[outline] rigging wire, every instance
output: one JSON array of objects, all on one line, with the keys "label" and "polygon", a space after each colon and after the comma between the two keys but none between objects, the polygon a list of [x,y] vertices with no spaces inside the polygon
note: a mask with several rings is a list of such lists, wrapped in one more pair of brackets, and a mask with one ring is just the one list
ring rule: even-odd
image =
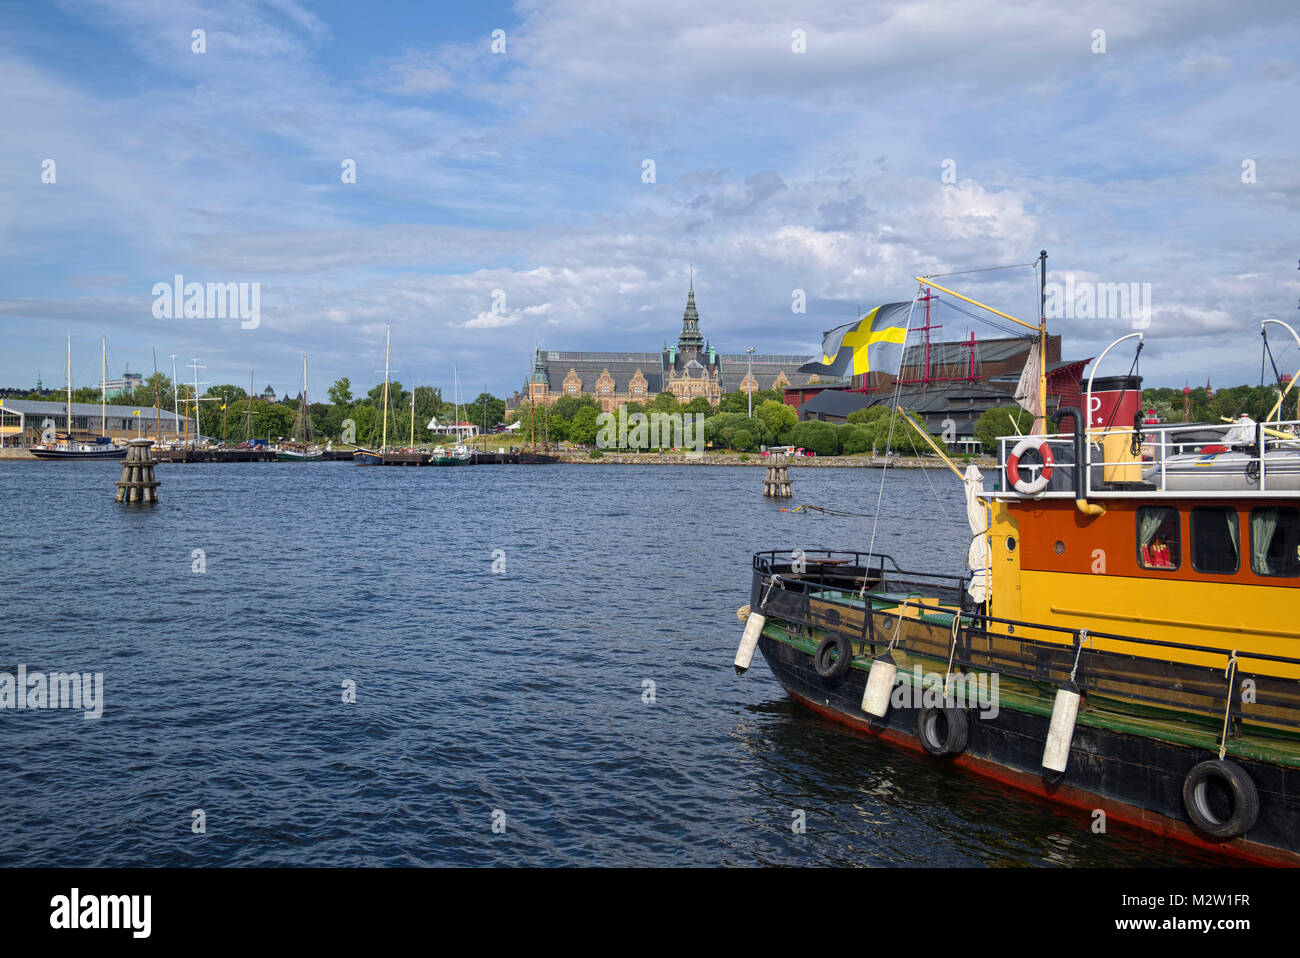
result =
[{"label": "rigging wire", "polygon": [[1037,261],[1025,264],[1014,264],[971,269],[946,273],[930,274],[924,274],[922,279],[929,279],[999,270],[1016,269],[1037,266]]}]

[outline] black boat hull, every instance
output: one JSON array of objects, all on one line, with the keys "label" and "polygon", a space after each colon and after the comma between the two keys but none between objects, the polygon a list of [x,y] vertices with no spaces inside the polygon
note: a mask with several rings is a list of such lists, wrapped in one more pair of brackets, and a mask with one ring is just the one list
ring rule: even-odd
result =
[{"label": "black boat hull", "polygon": [[[1259,794],[1259,817],[1246,835],[1227,841],[1209,837],[1194,828],[1183,806],[1183,783],[1193,766],[1217,756],[1202,750],[1145,736],[1082,724],[1076,726],[1065,774],[1046,773],[1041,764],[1051,718],[1003,705],[989,718],[976,709],[967,710],[969,733],[965,749],[953,758],[936,759],[1055,803],[1079,809],[1079,828],[1091,828],[1097,808],[1110,818],[1149,830],[1211,853],[1223,853],[1256,863],[1300,866],[1300,805],[1292,797],[1300,793],[1300,769],[1264,762],[1233,758],[1253,779]],[[861,709],[868,673],[859,663],[840,678],[824,679],[814,667],[813,655],[764,633],[758,646],[779,682],[798,703],[813,712],[896,747],[926,755],[917,732],[918,707],[891,707],[884,719],[874,719]]]}]

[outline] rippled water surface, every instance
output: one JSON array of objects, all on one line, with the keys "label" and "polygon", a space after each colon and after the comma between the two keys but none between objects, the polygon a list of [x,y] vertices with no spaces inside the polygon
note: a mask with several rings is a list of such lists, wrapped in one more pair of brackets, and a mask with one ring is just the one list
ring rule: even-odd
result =
[{"label": "rippled water surface", "polygon": [[[73,711],[1,711],[0,864],[41,865],[810,865],[1198,864],[1187,851],[1117,827],[1095,836],[1085,815],[1057,810],[829,725],[793,706],[760,658],[744,678],[731,670],[754,550],[794,547],[866,548],[871,519],[787,514],[761,497],[762,471],[747,468],[570,466],[379,469],[340,464],[160,465],[160,506],[122,507],[112,500],[119,464],[2,462],[0,474],[8,515],[0,530],[0,670],[103,672],[106,709],[98,721]],[[914,567],[958,572],[968,538],[958,483],[947,472],[897,472],[886,483],[875,547]],[[875,510],[881,473],[857,469],[794,469],[795,501],[866,514]],[[791,832],[794,810],[805,812],[806,834]],[[356,682],[356,704],[341,702],[346,681]],[[493,833],[493,810],[505,812],[505,833]],[[504,551],[505,574],[493,574],[494,550]],[[192,831],[195,809],[204,811],[206,833]],[[202,550],[206,571],[194,573],[195,550]]]}]

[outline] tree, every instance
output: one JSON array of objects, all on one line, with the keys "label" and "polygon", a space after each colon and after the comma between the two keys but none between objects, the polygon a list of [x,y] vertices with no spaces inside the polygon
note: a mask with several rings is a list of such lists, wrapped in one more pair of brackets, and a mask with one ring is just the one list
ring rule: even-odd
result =
[{"label": "tree", "polygon": [[870,451],[873,446],[873,429],[868,425],[850,423],[840,432],[841,450],[844,455],[854,455]]},{"label": "tree", "polygon": [[748,433],[752,441],[766,445],[771,443],[773,437],[764,423],[760,419],[748,417],[741,413],[719,413],[705,421],[705,441],[713,444],[715,448],[734,448],[737,433],[743,431]]},{"label": "tree", "polygon": [[839,441],[834,425],[819,421],[805,421],[795,425],[791,431],[790,440],[792,444],[822,456],[833,456],[839,452]]},{"label": "tree", "polygon": [[472,423],[481,428],[485,427],[489,429],[501,423],[504,419],[505,401],[497,398],[485,391],[466,407],[466,417]]},{"label": "tree", "polygon": [[885,404],[878,404],[866,408],[853,411],[847,416],[847,422],[853,424],[868,424],[873,423],[887,415],[889,410]]},{"label": "tree", "polygon": [[756,446],[754,438],[748,430],[741,429],[736,431],[732,437],[731,447],[740,452],[749,452],[754,450]]},{"label": "tree", "polygon": [[975,437],[981,442],[986,452],[997,452],[997,438],[1017,433],[1027,434],[1033,425],[1033,415],[1018,405],[991,407],[983,412],[977,421],[974,428]]},{"label": "tree", "polygon": [[647,411],[670,413],[679,411],[679,403],[675,395],[669,392],[661,392],[650,401],[646,407]]},{"label": "tree", "polygon": [[783,403],[770,400],[766,400],[755,409],[755,417],[763,422],[778,443],[785,443],[791,431],[798,421],[796,411],[791,407]]},{"label": "tree", "polygon": [[[695,397],[683,407],[681,411],[688,414],[701,414],[707,416],[712,414],[714,410],[712,405],[708,399],[704,397]],[[631,410],[631,404],[629,404],[629,415]]]},{"label": "tree", "polygon": [[568,438],[577,445],[590,445],[595,442],[598,430],[597,423],[598,414],[594,404],[590,406],[583,406],[568,426]]},{"label": "tree", "polygon": [[337,406],[346,408],[350,406],[353,400],[350,381],[348,377],[341,377],[328,388],[328,395],[330,402]]}]

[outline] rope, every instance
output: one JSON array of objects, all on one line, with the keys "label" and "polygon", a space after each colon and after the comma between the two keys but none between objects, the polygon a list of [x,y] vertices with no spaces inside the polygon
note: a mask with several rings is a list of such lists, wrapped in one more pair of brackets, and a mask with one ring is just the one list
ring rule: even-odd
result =
[{"label": "rope", "polygon": [[960,610],[954,615],[951,633],[950,652],[947,668],[944,686],[944,700],[947,701],[949,694],[949,686],[952,676],[952,669],[960,626]]},{"label": "rope", "polygon": [[1076,652],[1076,657],[1069,677],[1070,685],[1076,687],[1076,677],[1082,650],[1085,643],[1091,639],[1087,629],[1080,629],[1078,635],[1078,644]]},{"label": "rope", "polygon": [[1014,264],[1003,266],[998,266],[979,268],[953,272],[936,274],[924,274],[924,278],[930,279],[948,276],[961,275],[990,271],[1031,267],[1037,267],[1037,261],[1026,264]]},{"label": "rope", "polygon": [[[894,400],[891,406],[890,421],[890,426],[887,438],[886,455],[886,460],[881,469],[881,476],[875,517],[873,519],[872,532],[869,544],[868,555],[874,554],[874,541],[877,531],[879,514],[883,498],[883,492],[886,475],[889,467],[889,452],[892,448],[892,439],[897,415],[896,410],[898,403],[898,398],[901,394],[901,376],[896,378],[894,396]],[[916,304],[920,296],[919,286],[909,309],[907,325],[904,338],[904,357],[906,352],[906,343],[910,330],[912,316],[915,310]]]},{"label": "rope", "polygon": [[803,504],[793,509],[780,511],[787,511],[793,514],[809,511],[817,512],[828,516],[847,517],[864,517],[871,518],[874,514],[868,514],[835,510],[808,504]]},{"label": "rope", "polygon": [[1234,649],[1231,654],[1225,672],[1225,676],[1228,680],[1227,697],[1227,703],[1218,754],[1220,762],[1224,759],[1226,752],[1226,742],[1228,727],[1232,704],[1233,686],[1237,662],[1237,650]]}]

